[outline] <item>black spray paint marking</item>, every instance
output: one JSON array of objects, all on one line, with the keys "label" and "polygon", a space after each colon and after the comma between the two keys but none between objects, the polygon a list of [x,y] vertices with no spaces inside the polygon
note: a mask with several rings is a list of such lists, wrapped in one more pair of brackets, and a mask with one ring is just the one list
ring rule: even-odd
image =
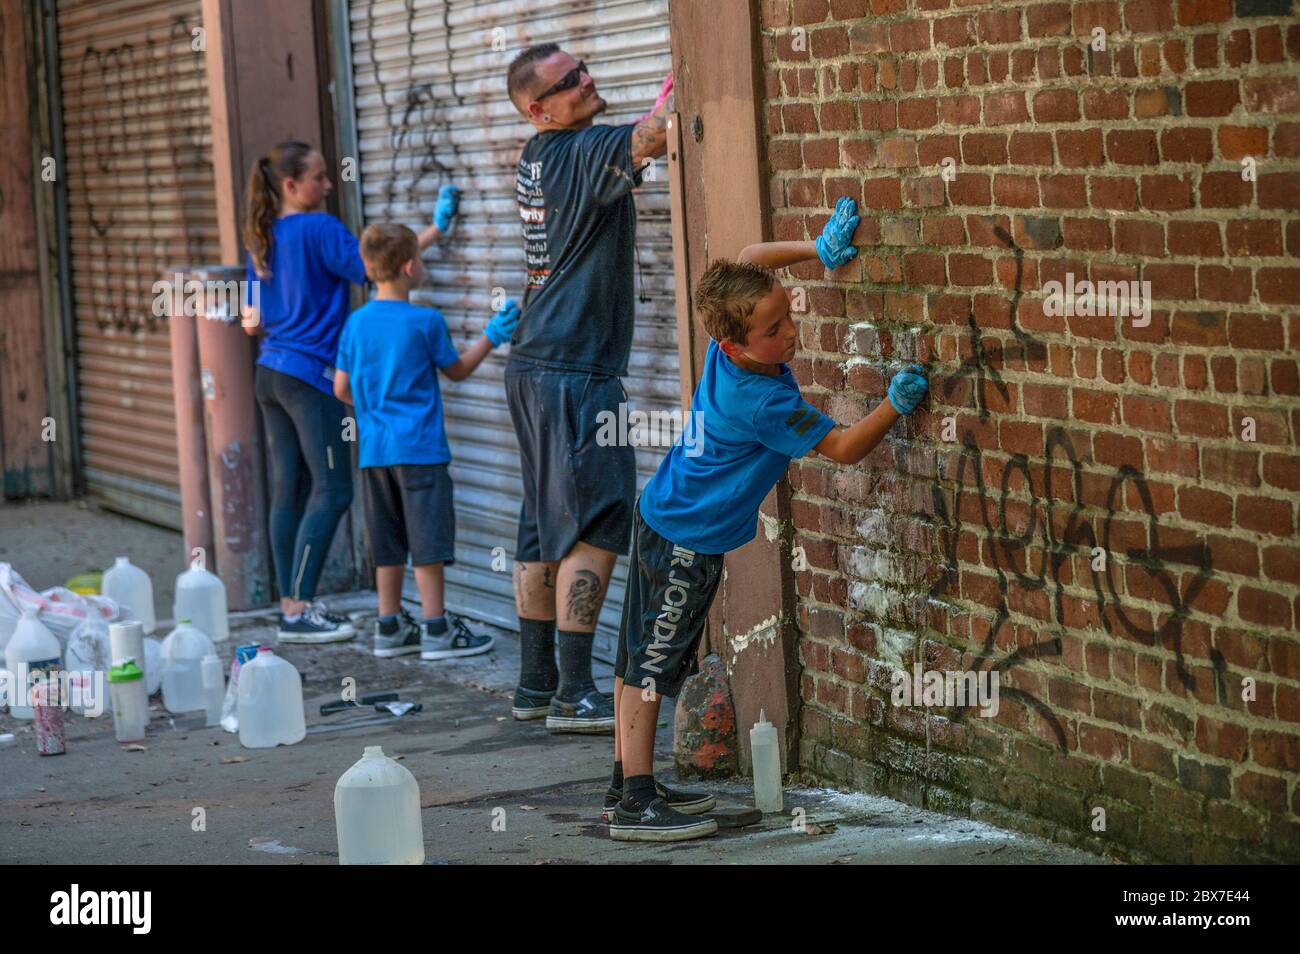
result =
[{"label": "black spray paint marking", "polygon": [[[1113,561],[1107,560],[1104,575],[1092,570],[1092,584],[1104,630],[1113,635],[1103,580],[1116,616],[1130,638],[1147,646],[1171,645],[1175,656],[1175,671],[1183,687],[1193,692],[1197,683],[1185,663],[1181,630],[1191,605],[1213,571],[1207,546],[1166,547],[1159,544],[1159,522],[1148,483],[1135,468],[1125,465],[1116,468],[1108,494],[1100,545],[1090,523],[1083,519],[1082,487],[1083,465],[1064,426],[1048,428],[1045,437],[1042,495],[1036,494],[1029,460],[1026,454],[1013,454],[1002,467],[996,521],[990,518],[988,504],[993,498],[984,482],[983,453],[970,430],[963,435],[953,511],[950,515],[941,489],[933,487],[934,510],[943,531],[945,571],[929,592],[931,600],[944,596],[959,578],[958,535],[963,532],[961,498],[971,488],[964,477],[968,468],[974,473],[974,485],[993,560],[1000,596],[995,616],[975,662],[975,671],[994,670],[1003,673],[1030,659],[1061,655],[1061,633],[999,657],[996,648],[998,634],[1011,619],[1007,596],[1011,581],[1028,591],[1050,591],[1052,624],[1064,630],[1062,567],[1076,554],[1088,554],[1098,545],[1111,554],[1111,527],[1126,483],[1134,484],[1148,521],[1148,548],[1126,550],[1126,560],[1150,573],[1175,609],[1161,626],[1148,628],[1125,612],[1112,575]],[[1009,321],[1016,343],[983,345],[972,309],[967,313],[973,351],[956,374],[944,382],[943,394],[950,395],[958,379],[975,378],[973,398],[982,422],[990,417],[982,386],[987,379],[1005,399],[1010,395],[998,369],[1006,358],[1044,360],[1047,349],[1017,325],[1018,304],[1022,296],[1023,252],[1004,229],[996,227],[993,232],[1014,251],[1017,264]],[[1056,533],[1053,512],[1058,503],[1051,483],[1058,453],[1068,462],[1073,502],[1062,533]],[[1020,472],[1029,495],[1030,526],[1021,534],[1010,530],[1006,512],[1013,473]],[[1047,703],[1032,694],[1006,686],[1001,692],[1041,714],[1063,752],[1069,749],[1063,725]],[[1035,575],[1026,560],[1024,572],[1016,565],[1015,554],[1027,551],[1037,536],[1047,556]],[[1218,650],[1211,650],[1218,701],[1226,699],[1225,662]],[[1185,592],[1180,592],[1177,564],[1195,566],[1195,573]],[[970,706],[959,708],[950,716],[958,722]]]}]

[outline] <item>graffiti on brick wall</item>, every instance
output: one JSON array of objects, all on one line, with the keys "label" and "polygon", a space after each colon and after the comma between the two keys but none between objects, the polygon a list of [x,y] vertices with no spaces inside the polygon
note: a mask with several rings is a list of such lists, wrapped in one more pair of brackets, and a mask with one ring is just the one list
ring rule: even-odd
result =
[{"label": "graffiti on brick wall", "polygon": [[[1062,655],[1061,631],[1067,628],[1065,600],[1073,573],[1063,570],[1081,554],[1092,568],[1094,547],[1107,554],[1103,570],[1093,569],[1089,580],[1104,632],[1115,636],[1117,626],[1126,638],[1142,645],[1168,647],[1174,652],[1176,677],[1188,691],[1197,687],[1183,654],[1183,626],[1191,605],[1212,575],[1212,561],[1205,543],[1172,547],[1161,543],[1159,517],[1147,481],[1137,469],[1127,464],[1114,468],[1098,535],[1083,499],[1084,460],[1077,451],[1066,428],[1058,425],[1045,430],[1041,484],[1035,487],[1034,467],[1027,454],[1017,453],[995,467],[997,486],[986,485],[984,454],[971,430],[961,435],[952,512],[939,486],[932,490],[936,519],[944,531],[944,572],[929,591],[932,599],[950,598],[959,574],[958,535],[964,531],[961,517],[965,496],[974,493],[1000,595],[992,620],[972,668],[1004,673],[1031,660]],[[973,381],[974,400],[982,422],[990,413],[983,396],[985,383],[1009,396],[1000,372],[1007,359],[1043,360],[1045,348],[1019,327],[1016,316],[1021,293],[1023,252],[1000,227],[994,233],[1014,252],[1017,266],[1010,313],[1013,343],[982,340],[972,310],[967,317],[971,349],[958,371],[942,383],[940,392],[949,397],[964,378]],[[1115,560],[1114,520],[1137,515],[1146,523],[1147,547],[1122,549],[1125,565],[1141,568],[1165,596],[1171,609],[1163,618],[1127,609],[1116,581],[1123,568]],[[1005,627],[1012,625],[1008,595],[1015,586],[1026,592],[1044,592],[1050,599],[1050,625],[1057,633],[1008,652],[997,648]],[[1063,752],[1068,748],[1064,724],[1046,701],[1003,683],[1002,694],[1040,714]],[[1013,529],[1007,503],[1027,503],[1011,489],[1018,474],[1027,494],[1028,524]],[[1216,649],[1211,652],[1219,701],[1225,699],[1224,660]],[[1141,502],[1141,515],[1124,505],[1130,487]],[[1066,469],[1068,488],[1052,482],[1060,467]],[[1030,566],[1029,553],[1037,548],[1044,554],[1037,568]],[[959,720],[967,707],[951,712]]]}]

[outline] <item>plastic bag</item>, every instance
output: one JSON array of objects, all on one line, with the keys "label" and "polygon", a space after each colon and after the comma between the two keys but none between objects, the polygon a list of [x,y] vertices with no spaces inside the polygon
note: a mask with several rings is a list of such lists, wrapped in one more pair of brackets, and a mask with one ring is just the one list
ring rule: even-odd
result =
[{"label": "plastic bag", "polygon": [[70,637],[80,624],[88,620],[96,620],[106,623],[127,618],[116,602],[108,597],[78,594],[64,587],[53,587],[42,592],[35,591],[9,563],[0,562],[0,637],[6,632],[12,633],[26,606],[38,608],[40,621],[54,634],[65,651]]}]

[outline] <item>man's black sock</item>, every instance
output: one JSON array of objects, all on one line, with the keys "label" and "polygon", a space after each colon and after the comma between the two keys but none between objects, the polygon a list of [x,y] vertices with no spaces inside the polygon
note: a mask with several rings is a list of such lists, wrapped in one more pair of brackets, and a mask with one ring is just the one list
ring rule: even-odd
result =
[{"label": "man's black sock", "polygon": [[656,789],[653,774],[630,776],[625,778],[621,803],[622,808],[627,811],[640,812],[656,797]]},{"label": "man's black sock", "polygon": [[624,785],[623,764],[621,761],[615,761],[611,780],[610,787],[617,789],[622,789]]},{"label": "man's black sock", "polygon": [[566,702],[576,702],[595,688],[591,666],[591,656],[594,637],[593,633],[583,633],[560,630],[558,634],[559,664],[559,686],[556,691],[556,698]]},{"label": "man's black sock", "polygon": [[520,682],[522,688],[539,692],[553,692],[560,680],[555,658],[555,620],[538,620],[519,617],[522,652]]}]

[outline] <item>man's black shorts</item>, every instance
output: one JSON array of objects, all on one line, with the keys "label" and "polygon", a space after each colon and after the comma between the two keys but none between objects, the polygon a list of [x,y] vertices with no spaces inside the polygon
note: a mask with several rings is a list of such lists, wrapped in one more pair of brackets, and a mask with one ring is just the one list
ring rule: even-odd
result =
[{"label": "man's black shorts", "polygon": [[709,610],[721,578],[724,556],[703,554],[680,547],[660,536],[644,522],[637,507],[629,568],[614,674],[630,686],[675,698],[686,679],[697,670],[697,651]]},{"label": "man's black shorts", "polygon": [[455,522],[453,502],[453,487],[447,464],[407,465],[361,468],[362,499],[373,561],[376,566],[405,565],[409,550],[413,566],[421,566],[438,563],[454,563]]},{"label": "man's black shorts", "polygon": [[[620,378],[601,374],[552,370],[522,363],[510,363],[504,372],[507,401],[520,450],[523,491],[515,557],[517,561],[559,561],[580,541],[620,554],[627,552],[636,492],[635,451],[625,440],[603,444],[597,439],[606,411],[618,419],[619,405],[627,400]],[[617,429],[605,428],[606,435]]]}]

